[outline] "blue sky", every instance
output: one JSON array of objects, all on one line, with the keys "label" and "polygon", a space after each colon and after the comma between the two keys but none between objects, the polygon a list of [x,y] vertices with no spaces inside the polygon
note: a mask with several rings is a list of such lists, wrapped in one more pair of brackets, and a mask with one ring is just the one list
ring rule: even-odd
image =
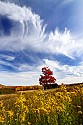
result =
[{"label": "blue sky", "polygon": [[56,82],[59,84],[64,83],[72,83],[83,82],[82,78],[83,76],[83,45],[82,47],[83,41],[83,12],[82,14],[83,10],[82,4],[83,6],[83,1],[81,0],[41,0],[43,1],[37,0],[0,0],[0,83],[7,85],[35,85],[35,84],[39,85],[39,80],[38,82],[41,72],[41,68],[44,66],[49,66],[53,71],[54,75],[57,80]]}]

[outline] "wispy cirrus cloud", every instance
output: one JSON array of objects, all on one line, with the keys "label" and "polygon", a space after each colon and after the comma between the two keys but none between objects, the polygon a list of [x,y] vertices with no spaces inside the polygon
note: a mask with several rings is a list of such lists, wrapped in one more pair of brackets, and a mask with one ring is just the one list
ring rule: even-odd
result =
[{"label": "wispy cirrus cloud", "polygon": [[15,57],[13,56],[6,55],[4,54],[0,54],[0,59],[4,59],[8,61],[14,61]]},{"label": "wispy cirrus cloud", "polygon": [[[31,47],[35,48],[36,45],[36,48],[40,46],[39,43],[43,40],[45,36],[44,32],[45,30],[45,26],[42,26],[42,20],[40,20],[40,16],[34,13],[33,14],[30,8],[22,7],[16,5],[12,3],[1,2],[0,0],[0,6],[1,4],[0,10],[0,14],[7,17],[9,19],[14,23],[14,26],[11,28],[10,35],[6,37],[5,36],[0,38],[3,43],[1,47],[0,48],[1,49],[7,49],[5,48],[12,50],[19,50],[26,49],[31,46]],[[5,7],[5,12],[4,10]],[[13,44],[13,48],[12,46]]]},{"label": "wispy cirrus cloud", "polygon": [[9,71],[19,71],[17,66],[14,65],[9,62],[0,60],[0,66],[1,66],[0,70],[4,71],[8,71],[8,69],[12,69]]},{"label": "wispy cirrus cloud", "polygon": [[49,66],[49,68],[53,71],[53,75],[57,80],[56,82],[59,84],[64,83],[68,84],[67,83],[83,82],[82,80],[83,78],[83,64],[82,64],[78,66],[72,66],[59,64],[61,63],[56,61],[45,59],[43,59],[41,64],[37,66],[31,66],[24,64],[26,65],[22,64],[20,65],[19,69],[21,72],[14,73],[10,72],[0,72],[0,82],[6,85],[35,85],[33,84],[38,85],[39,83],[39,78],[41,73],[42,75],[41,68],[45,66]]},{"label": "wispy cirrus cloud", "polygon": [[83,71],[80,72],[80,69],[83,68],[83,65],[75,66],[64,65],[60,64],[61,63],[56,61],[45,59],[43,59],[43,60],[47,66],[48,66],[55,70],[55,72],[58,71],[60,71],[61,74],[65,74],[63,76],[67,75],[80,76]]},{"label": "wispy cirrus cloud", "polygon": [[[75,36],[69,32],[70,31],[66,28],[64,32],[62,33],[58,30],[56,28],[55,32],[47,33],[45,33],[45,27],[47,26],[43,26],[42,19],[41,21],[40,16],[32,12],[30,8],[25,7],[21,7],[12,3],[5,2],[1,2],[0,0],[0,14],[7,17],[9,19],[14,23],[14,26],[12,26],[9,36],[1,36],[0,39],[1,47],[0,45],[0,50],[4,49],[5,50],[17,51],[22,50],[30,49],[34,50],[38,52],[42,52],[58,54],[63,54],[73,59],[74,59],[74,53],[76,53],[78,57],[78,54],[82,54],[82,51],[83,47],[81,45],[81,41],[83,40],[75,39]],[[5,12],[4,10],[5,7]]]},{"label": "wispy cirrus cloud", "polygon": [[83,64],[81,63],[80,65],[76,66],[71,66],[64,64],[66,65],[59,64],[61,63],[56,61],[45,59],[43,59],[45,66],[49,66],[54,72],[53,71],[55,78],[56,76],[57,82],[61,84],[62,83],[76,83],[74,82],[78,83],[76,82],[82,82],[83,80],[82,81],[83,73]]},{"label": "wispy cirrus cloud", "polygon": [[[49,66],[54,72],[54,76],[58,79],[58,83],[64,82],[65,81],[71,83],[76,81],[77,82],[82,81],[83,73],[82,68],[83,70],[83,64],[81,63],[77,66],[70,66],[65,64],[63,65],[55,59],[55,61],[47,58],[47,57],[42,59],[38,58],[34,55],[34,59],[33,56],[28,54],[25,50],[33,50],[34,54],[36,52],[48,54],[62,54],[72,59],[73,61],[77,57],[82,58],[83,51],[83,47],[82,45],[83,41],[83,37],[77,34],[72,34],[66,27],[64,31],[64,32],[59,31],[55,26],[55,32],[51,32],[47,33],[46,30],[46,25],[43,25],[43,19],[42,21],[39,15],[32,12],[31,8],[23,7],[20,6],[13,3],[5,2],[1,2],[0,0],[0,15],[6,17],[7,20],[11,20],[10,21],[12,27],[8,30],[10,31],[8,35],[4,35],[4,28],[0,29],[0,51],[4,51],[8,50],[9,51],[13,51],[14,53],[19,52],[24,52],[21,54],[23,54],[30,60],[36,63],[36,65],[29,65],[27,61],[27,63],[22,63],[24,59],[19,57],[22,55],[10,56],[4,55],[4,54],[0,56],[0,70],[2,69],[3,72],[0,72],[0,82],[4,83],[5,84],[10,84],[19,85],[19,83],[23,85],[24,84],[38,84],[38,80],[39,76],[41,73],[41,68],[44,66]],[[4,66],[10,67],[16,71],[18,71],[19,72],[10,73],[7,69],[4,73]],[[18,63],[18,64],[14,64],[14,62],[15,60],[15,63]],[[12,61],[13,63],[9,63]],[[71,0],[70,1],[67,2],[71,2]],[[16,62],[16,58],[17,60],[17,62]]]}]

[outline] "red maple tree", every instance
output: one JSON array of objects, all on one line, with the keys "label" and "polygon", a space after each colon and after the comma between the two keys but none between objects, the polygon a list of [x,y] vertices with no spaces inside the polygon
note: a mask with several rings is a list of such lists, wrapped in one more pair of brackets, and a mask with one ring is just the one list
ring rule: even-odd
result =
[{"label": "red maple tree", "polygon": [[54,84],[56,80],[52,75],[53,75],[53,72],[49,69],[51,68],[45,67],[43,67],[42,70],[43,75],[39,75],[42,77],[39,78],[39,82],[41,86],[42,85],[45,87],[49,85]]}]

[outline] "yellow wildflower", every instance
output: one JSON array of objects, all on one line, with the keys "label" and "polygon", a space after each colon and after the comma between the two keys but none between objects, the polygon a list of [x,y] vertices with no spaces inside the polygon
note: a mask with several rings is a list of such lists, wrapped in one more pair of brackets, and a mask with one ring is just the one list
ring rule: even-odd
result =
[{"label": "yellow wildflower", "polygon": [[12,117],[14,113],[11,109],[10,111],[7,111],[9,117]]},{"label": "yellow wildflower", "polygon": [[28,121],[28,125],[31,125],[30,121],[29,123]]},{"label": "yellow wildflower", "polygon": [[3,102],[1,100],[0,102],[0,107],[2,107],[3,106]]},{"label": "yellow wildflower", "polygon": [[77,106],[77,108],[81,109],[81,106]]},{"label": "yellow wildflower", "polygon": [[83,114],[82,111],[78,111],[78,114]]},{"label": "yellow wildflower", "polygon": [[0,122],[4,122],[4,117],[2,116],[0,116]]}]

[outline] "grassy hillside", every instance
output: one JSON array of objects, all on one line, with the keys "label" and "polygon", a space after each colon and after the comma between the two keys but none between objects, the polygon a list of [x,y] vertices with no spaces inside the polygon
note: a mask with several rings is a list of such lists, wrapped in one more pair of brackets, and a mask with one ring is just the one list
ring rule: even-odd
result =
[{"label": "grassy hillside", "polygon": [[57,88],[50,90],[45,90],[47,91],[41,90],[26,91],[26,93],[21,93],[13,95],[6,95],[0,99],[0,125],[38,125],[82,125],[83,121],[83,85],[75,86],[74,86],[67,88],[67,87],[63,85],[59,87],[61,88]]},{"label": "grassy hillside", "polygon": [[[45,88],[42,86],[37,85],[31,86],[5,86],[1,84],[0,85],[0,94],[13,94],[18,92],[19,91],[35,90],[42,90]],[[65,84],[65,85],[67,88],[67,90],[70,91],[70,87],[71,89],[75,86],[83,85],[83,83],[75,83],[73,84]],[[58,88],[60,88],[61,86],[62,85],[58,85]],[[58,89],[58,90],[59,90],[60,89]],[[68,89],[69,89],[69,90],[68,90]]]},{"label": "grassy hillside", "polygon": [[0,84],[0,88],[6,87],[5,86],[5,85]]},{"label": "grassy hillside", "polygon": [[0,90],[0,95],[3,94],[13,94],[19,92],[17,91],[21,91],[34,90],[43,90],[43,86],[33,85],[35,86],[5,86],[1,85]]}]

